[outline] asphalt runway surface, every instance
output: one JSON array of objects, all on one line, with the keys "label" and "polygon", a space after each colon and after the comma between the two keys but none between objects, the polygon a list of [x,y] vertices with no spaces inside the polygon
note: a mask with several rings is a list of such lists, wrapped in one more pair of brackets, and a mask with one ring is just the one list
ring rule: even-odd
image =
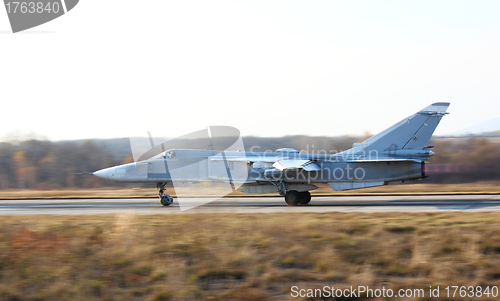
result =
[{"label": "asphalt runway surface", "polygon": [[293,207],[287,206],[282,197],[237,197],[223,198],[189,210],[182,211],[178,201],[183,199],[174,199],[174,203],[168,207],[163,207],[156,198],[117,199],[58,199],[0,200],[0,215],[32,215],[37,214],[60,215],[111,214],[130,212],[138,214],[213,213],[266,213],[289,212],[421,212],[455,211],[474,212],[500,211],[500,195],[459,195],[393,196],[313,196],[311,204]]}]

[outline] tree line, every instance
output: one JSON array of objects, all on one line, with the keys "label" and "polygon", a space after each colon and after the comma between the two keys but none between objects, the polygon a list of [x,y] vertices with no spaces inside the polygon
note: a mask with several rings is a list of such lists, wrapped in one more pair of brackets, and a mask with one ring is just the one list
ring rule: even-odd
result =
[{"label": "tree line", "polygon": [[[113,139],[69,141],[56,142],[43,140],[31,140],[0,143],[0,189],[43,189],[66,188],[93,188],[107,186],[123,187],[130,186],[143,186],[136,184],[118,184],[91,176],[78,175],[74,173],[85,172],[92,172],[100,169],[125,163],[133,162],[129,139]],[[432,150],[437,154],[432,157],[428,165],[428,173],[430,177],[423,180],[428,183],[457,183],[481,181],[500,180],[500,137],[462,137],[460,138],[433,138],[430,143],[435,146]],[[288,147],[311,153],[334,153],[350,148],[353,142],[360,142],[360,137],[328,137],[287,136],[277,138],[243,137],[246,151],[272,151],[282,147]],[[191,141],[188,148],[199,148],[204,149],[208,146]]]}]

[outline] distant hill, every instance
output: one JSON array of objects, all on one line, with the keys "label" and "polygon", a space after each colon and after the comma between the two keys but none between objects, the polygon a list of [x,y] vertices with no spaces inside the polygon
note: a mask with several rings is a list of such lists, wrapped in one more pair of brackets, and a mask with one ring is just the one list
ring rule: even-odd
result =
[{"label": "distant hill", "polygon": [[499,118],[495,118],[479,124],[459,130],[450,134],[449,136],[457,136],[474,135],[486,133],[491,133],[500,132],[500,116]]},{"label": "distant hill", "polygon": [[500,130],[497,131],[489,132],[482,133],[482,136],[491,137],[500,137]]}]

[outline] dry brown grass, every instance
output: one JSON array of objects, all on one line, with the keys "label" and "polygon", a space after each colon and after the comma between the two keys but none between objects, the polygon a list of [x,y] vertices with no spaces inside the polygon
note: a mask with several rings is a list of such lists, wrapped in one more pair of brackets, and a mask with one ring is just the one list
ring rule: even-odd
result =
[{"label": "dry brown grass", "polygon": [[[311,192],[314,195],[374,195],[397,194],[500,194],[500,182],[494,181],[489,182],[485,182],[454,184],[423,184],[416,182],[409,182],[406,184],[393,183],[383,186],[363,189],[335,192],[328,184],[318,184],[319,188]],[[134,198],[157,197],[157,191],[153,182],[150,188],[122,188],[80,189],[30,190],[0,190],[0,199],[28,199],[51,198]],[[253,196],[278,196],[278,193],[272,194],[247,194],[237,191],[228,195],[228,197]],[[166,189],[166,193],[175,196],[175,191],[172,187]],[[211,189],[203,189],[203,195],[210,194]]]},{"label": "dry brown grass", "polygon": [[340,213],[311,214],[307,213],[264,214],[260,215],[240,214],[135,215],[131,212],[116,215],[98,216],[14,216],[0,217],[0,300],[276,300],[289,299],[292,284],[307,288],[319,288],[325,285],[340,287],[366,285],[396,289],[403,288],[424,288],[451,285],[500,285],[500,215],[496,213],[417,213],[413,214],[387,213],[366,214]]}]

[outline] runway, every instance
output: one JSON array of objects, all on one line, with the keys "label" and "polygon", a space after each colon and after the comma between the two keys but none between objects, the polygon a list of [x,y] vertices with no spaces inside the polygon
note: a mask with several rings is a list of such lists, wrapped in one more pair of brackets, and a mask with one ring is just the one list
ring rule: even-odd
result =
[{"label": "runway", "polygon": [[57,215],[113,214],[125,212],[131,212],[139,214],[156,214],[229,213],[267,213],[290,212],[422,212],[456,211],[473,212],[500,211],[500,195],[448,195],[414,196],[314,196],[310,204],[306,205],[293,207],[287,206],[282,197],[233,197],[223,198],[196,208],[184,211],[180,210],[178,199],[174,199],[174,204],[168,207],[161,206],[157,198],[119,199],[60,199],[0,200],[0,215],[34,215],[38,214]]}]

